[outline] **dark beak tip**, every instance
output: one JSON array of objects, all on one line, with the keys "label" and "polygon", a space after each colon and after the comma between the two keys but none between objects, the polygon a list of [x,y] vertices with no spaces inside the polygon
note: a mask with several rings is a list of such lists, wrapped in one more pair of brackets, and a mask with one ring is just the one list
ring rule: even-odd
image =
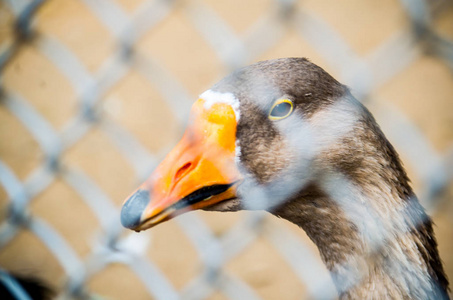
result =
[{"label": "dark beak tip", "polygon": [[127,228],[132,229],[136,228],[141,222],[141,217],[143,212],[150,201],[149,192],[145,190],[139,190],[133,194],[126,202],[123,206],[121,210],[121,222],[123,226]]}]

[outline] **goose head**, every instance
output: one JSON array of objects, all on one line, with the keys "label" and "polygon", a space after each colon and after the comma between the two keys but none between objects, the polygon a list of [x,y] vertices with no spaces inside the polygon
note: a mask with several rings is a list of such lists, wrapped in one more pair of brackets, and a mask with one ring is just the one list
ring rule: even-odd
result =
[{"label": "goose head", "polygon": [[[181,140],[143,184],[126,201],[122,210],[121,221],[125,227],[135,230],[143,230],[170,219],[181,213],[196,209],[227,211],[245,209],[270,209],[287,200],[294,194],[301,192],[309,179],[315,175],[314,161],[323,159],[316,152],[322,149],[323,155],[331,153],[332,148],[342,146],[338,141],[348,131],[352,131],[361,111],[360,105],[348,98],[348,90],[320,68],[305,59],[294,58],[266,61],[241,69],[227,77],[202,94],[192,107],[188,128]],[[245,196],[254,185],[286,195],[274,200],[266,196],[267,201]],[[342,163],[330,156],[332,170]],[[321,121],[312,120],[314,115],[320,115]]]},{"label": "goose head", "polygon": [[[185,212],[198,209],[218,211],[265,210],[299,225],[316,244],[340,294],[344,296],[382,296],[381,292],[398,297],[445,295],[448,284],[440,262],[430,220],[414,195],[397,153],[385,137],[369,111],[352,96],[348,89],[319,67],[303,58],[287,58],[260,62],[238,70],[220,81],[201,95],[192,108],[187,129],[181,140],[149,177],[124,203],[121,213],[122,225],[136,231],[145,230]],[[394,264],[401,265],[396,271],[390,267]],[[408,279],[407,270],[414,277]],[[351,286],[350,281],[360,282]],[[365,270],[359,275],[356,270]]]}]

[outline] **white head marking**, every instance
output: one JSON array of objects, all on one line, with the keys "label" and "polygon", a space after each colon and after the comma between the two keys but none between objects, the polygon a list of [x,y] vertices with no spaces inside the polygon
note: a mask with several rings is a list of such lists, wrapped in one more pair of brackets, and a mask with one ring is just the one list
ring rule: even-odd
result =
[{"label": "white head marking", "polygon": [[[210,90],[207,90],[198,97],[205,100],[204,107],[205,109],[209,109],[213,104],[218,103],[224,103],[230,105],[233,109],[236,118],[236,122],[238,122],[240,117],[240,107],[239,100],[231,93],[223,93]],[[236,164],[239,164],[240,160],[241,151],[240,146],[238,140],[236,140],[235,147],[235,160]]]},{"label": "white head marking", "polygon": [[235,148],[235,162],[238,167],[240,163],[241,149],[238,141],[236,139]]},{"label": "white head marking", "polygon": [[202,99],[206,101],[205,102],[204,106],[206,109],[210,108],[213,104],[218,103],[224,103],[230,105],[233,109],[235,114],[236,120],[236,122],[238,122],[240,117],[240,109],[239,100],[231,93],[223,93],[210,90],[207,90],[198,97]]}]

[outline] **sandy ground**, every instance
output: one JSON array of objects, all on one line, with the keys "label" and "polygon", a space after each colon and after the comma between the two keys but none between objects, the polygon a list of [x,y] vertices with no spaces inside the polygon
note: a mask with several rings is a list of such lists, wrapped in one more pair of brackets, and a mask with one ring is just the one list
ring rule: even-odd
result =
[{"label": "sandy ground", "polygon": [[[453,74],[441,59],[421,54],[412,64],[373,91],[371,96],[376,102],[370,108],[386,132],[393,132],[384,107],[394,106],[416,125],[434,150],[446,154],[453,141]],[[228,72],[212,48],[195,28],[187,11],[191,4],[187,1],[179,3],[168,16],[139,40],[136,49],[157,61],[186,88],[193,99]],[[104,117],[119,124],[136,137],[148,151],[156,153],[175,144],[181,135],[183,124],[175,117],[159,91],[142,73],[132,69],[99,101]],[[2,73],[1,84],[7,92],[15,93],[26,99],[56,130],[61,130],[69,119],[78,112],[78,100],[71,84],[43,54],[36,41],[23,46]],[[339,2],[307,0],[300,3],[307,13],[322,19],[338,33],[356,54],[366,57],[387,40],[409,25],[404,12],[398,1],[369,1],[351,0]],[[73,52],[89,72],[96,73],[116,45],[115,38],[93,13],[79,0],[54,0],[46,3],[39,11],[35,23],[36,31],[45,36],[57,39]],[[61,162],[68,167],[83,170],[118,206],[139,184],[133,169],[102,129],[95,127],[62,155]],[[51,185],[31,201],[30,212],[46,221],[64,236],[80,257],[87,257],[100,231],[99,222],[78,194],[62,178],[57,178]],[[303,299],[305,288],[268,238],[260,237],[226,265],[225,270],[246,282],[264,299]],[[170,221],[144,234],[151,235],[151,243],[147,255],[177,289],[183,288],[200,270],[200,261],[195,250],[176,222]],[[0,253],[0,267],[10,270],[35,273],[59,288],[63,282],[64,271],[49,251],[33,234],[22,230]],[[0,158],[22,181],[45,160],[43,152],[27,130],[4,105],[0,105]],[[125,265],[113,264],[89,279],[88,285],[93,292],[110,299],[149,299],[146,289]],[[240,0],[226,1],[205,0],[204,2],[239,35],[245,34],[260,18],[276,7],[270,1],[252,0],[245,5]],[[253,61],[281,57],[304,56],[326,69],[337,78],[342,78],[342,74],[330,65],[315,48],[294,29],[287,28],[281,39]],[[442,257],[449,277],[453,279],[453,187],[439,195],[441,201],[439,206],[431,211]],[[215,234],[222,235],[246,214],[197,212]],[[402,150],[401,141],[392,139],[395,135],[389,134],[390,139],[400,151],[416,190],[420,195],[425,187],[425,180],[416,175],[416,166]],[[440,11],[435,23],[438,32],[453,39],[453,8]],[[7,43],[11,40],[11,13],[0,5],[0,42]],[[271,218],[269,222],[287,227],[309,245],[316,254],[316,249],[301,230],[285,221]],[[140,0],[128,1],[116,1],[130,15],[140,4]],[[0,217],[4,219],[8,199],[4,190],[0,188]],[[208,299],[226,299],[221,293],[215,293]]]}]

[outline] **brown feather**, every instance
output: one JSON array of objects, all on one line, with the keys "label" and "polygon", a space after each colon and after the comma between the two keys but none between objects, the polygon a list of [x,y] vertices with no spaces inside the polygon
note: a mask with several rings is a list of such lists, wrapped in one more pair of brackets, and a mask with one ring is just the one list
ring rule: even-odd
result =
[{"label": "brown feather", "polygon": [[[237,71],[214,86],[213,91],[233,93],[240,101],[241,116],[237,129],[237,141],[240,148],[240,163],[251,183],[266,187],[285,183],[292,173],[288,171],[303,160],[306,183],[282,202],[277,201],[268,209],[274,214],[300,226],[318,247],[322,258],[330,271],[342,299],[381,299],[385,298],[404,299],[447,299],[448,283],[439,255],[431,221],[416,198],[397,153],[380,129],[370,112],[352,96],[348,89],[319,67],[302,58],[289,58],[261,62]],[[292,120],[302,120],[314,134],[314,140],[322,140],[318,153],[306,156],[281,129],[291,125]],[[291,99],[295,105],[294,115],[279,123],[269,120],[267,113],[275,100],[282,97]],[[219,205],[212,210],[236,210],[248,206],[233,199],[230,205]],[[237,189],[239,194],[247,198],[249,184],[245,183]],[[331,137],[333,128],[348,134]],[[375,237],[381,242],[372,244]]]}]

